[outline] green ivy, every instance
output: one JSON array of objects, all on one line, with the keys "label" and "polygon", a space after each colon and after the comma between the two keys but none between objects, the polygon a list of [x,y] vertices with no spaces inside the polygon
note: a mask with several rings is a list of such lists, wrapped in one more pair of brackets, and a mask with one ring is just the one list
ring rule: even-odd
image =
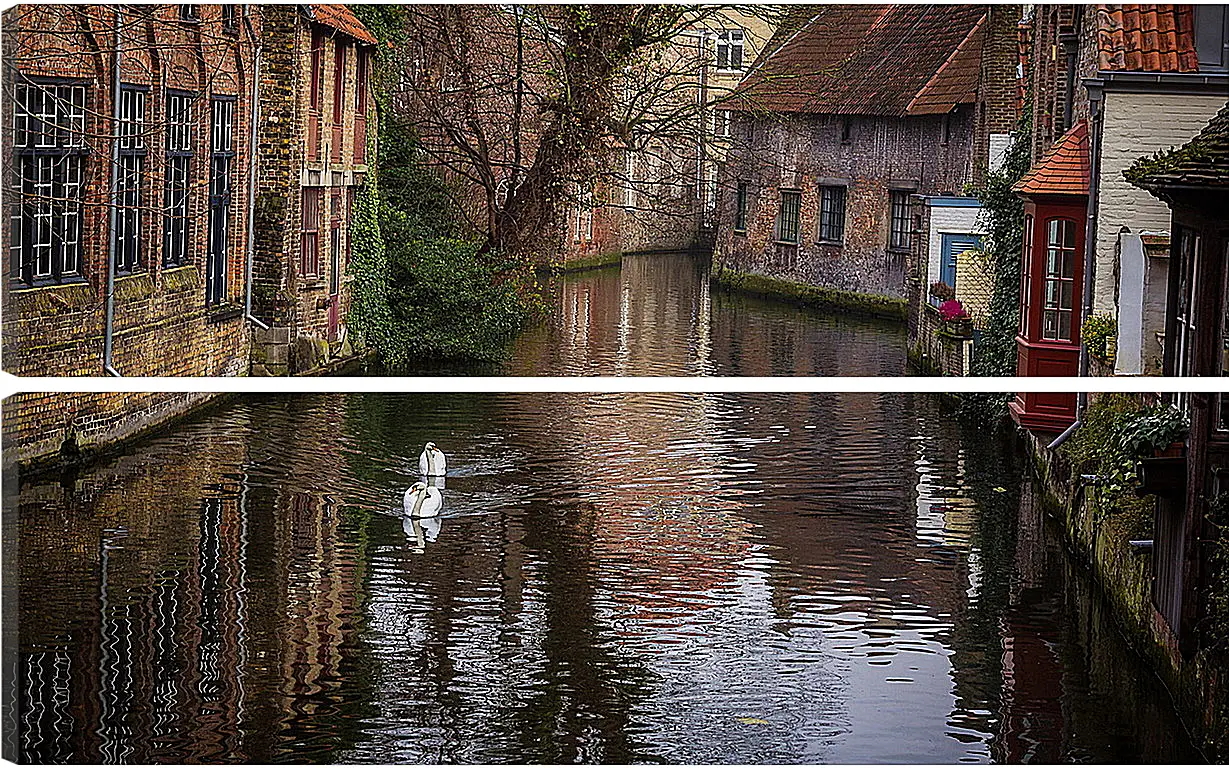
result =
[{"label": "green ivy", "polygon": [[[418,140],[411,125],[395,119],[393,111],[382,108],[377,157],[355,201],[353,231],[351,327],[389,368],[421,367],[424,360],[495,360],[505,355],[507,347],[534,314],[539,301],[531,265],[484,250],[460,225],[444,182],[421,163]],[[381,44],[374,81],[378,105],[385,106],[399,67],[400,43],[404,41],[406,14],[401,6],[363,5],[351,6]]]},{"label": "green ivy", "polygon": [[[1016,139],[1006,154],[1002,166],[987,176],[985,187],[977,194],[983,206],[981,222],[986,232],[986,250],[993,272],[993,291],[984,327],[971,363],[971,373],[976,376],[1015,376],[1017,360],[1016,336],[1019,325],[1021,265],[1021,247],[1024,224],[1023,201],[1012,188],[1029,170],[1031,159],[1028,137],[1031,129],[1031,105],[1026,105],[1017,124]],[[984,422],[997,422],[1004,415],[1010,395],[1001,393],[968,394],[962,398],[962,415]]]},{"label": "green ivy", "polygon": [[1080,474],[1093,474],[1099,478],[1097,492],[1108,509],[1118,506],[1120,501],[1130,501],[1137,480],[1136,466],[1139,459],[1153,455],[1185,437],[1190,426],[1182,412],[1167,403],[1143,407],[1134,395],[1106,393],[1096,398],[1084,413],[1081,426],[1060,450],[1071,461],[1074,470]]}]

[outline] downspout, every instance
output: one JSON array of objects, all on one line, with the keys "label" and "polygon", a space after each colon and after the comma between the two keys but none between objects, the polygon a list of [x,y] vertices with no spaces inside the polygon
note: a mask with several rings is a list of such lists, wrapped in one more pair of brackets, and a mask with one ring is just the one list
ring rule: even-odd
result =
[{"label": "downspout", "polygon": [[[268,330],[269,326],[252,314],[254,250],[255,227],[254,223],[256,203],[258,140],[259,96],[263,43],[258,43],[255,48],[254,59],[254,69],[250,110],[249,173],[247,237],[247,245],[245,263],[245,318],[262,330]],[[244,20],[250,37],[255,41],[256,37],[250,18],[245,10]]]},{"label": "downspout", "polygon": [[[1103,80],[1090,79],[1083,82],[1089,96],[1089,157],[1090,175],[1086,223],[1084,263],[1081,309],[1081,323],[1091,315],[1093,310],[1093,293],[1095,282],[1095,261],[1099,197],[1100,149],[1103,121]],[[1077,394],[1076,421],[1047,447],[1052,450],[1063,444],[1081,425],[1088,403],[1088,393],[1084,391]],[[1078,377],[1088,377],[1089,363],[1088,348],[1081,338],[1078,368]]]},{"label": "downspout", "polygon": [[114,298],[115,286],[116,232],[118,220],[119,168],[119,142],[121,71],[122,51],[121,39],[122,12],[117,5],[115,13],[115,52],[113,66],[112,96],[113,100],[113,130],[111,159],[112,165],[112,173],[109,216],[106,307],[103,368],[106,373],[116,377],[123,376],[113,366]]}]

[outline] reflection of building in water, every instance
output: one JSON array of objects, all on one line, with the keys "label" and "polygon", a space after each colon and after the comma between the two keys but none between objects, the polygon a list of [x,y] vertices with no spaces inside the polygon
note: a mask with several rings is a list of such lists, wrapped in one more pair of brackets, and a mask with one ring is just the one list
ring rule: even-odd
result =
[{"label": "reflection of building in water", "polygon": [[[291,723],[290,697],[296,697],[296,717],[310,715],[312,693],[337,680],[347,618],[356,610],[356,580],[336,507],[317,490],[286,494],[281,505],[264,485],[251,485],[245,473],[245,455],[262,441],[293,442],[302,453],[294,457],[295,467],[325,485],[339,476],[331,436],[299,428],[294,439],[251,428],[233,415],[231,421],[183,426],[177,436],[143,446],[143,450],[94,466],[65,491],[53,478],[30,478],[18,496],[20,560],[18,605],[20,758],[24,761],[181,762],[187,754],[201,760],[258,760],[271,755],[261,734],[243,726],[257,709],[269,724]],[[267,695],[269,673],[287,679],[283,701]]]}]

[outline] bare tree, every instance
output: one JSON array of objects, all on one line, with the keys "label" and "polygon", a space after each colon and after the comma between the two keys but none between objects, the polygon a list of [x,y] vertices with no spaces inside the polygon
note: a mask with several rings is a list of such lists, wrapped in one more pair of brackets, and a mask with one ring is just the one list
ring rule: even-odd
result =
[{"label": "bare tree", "polygon": [[[409,7],[405,17],[406,42],[385,61],[397,71],[391,101],[394,118],[414,125],[426,163],[450,178],[458,209],[489,250],[521,252],[547,241],[562,212],[573,205],[590,205],[594,185],[626,189],[629,206],[670,209],[683,189],[694,190],[698,180],[696,152],[710,126],[711,109],[731,94],[706,86],[705,77],[727,5],[599,5],[555,6],[436,5]],[[777,16],[777,8],[740,6],[739,12]]]}]

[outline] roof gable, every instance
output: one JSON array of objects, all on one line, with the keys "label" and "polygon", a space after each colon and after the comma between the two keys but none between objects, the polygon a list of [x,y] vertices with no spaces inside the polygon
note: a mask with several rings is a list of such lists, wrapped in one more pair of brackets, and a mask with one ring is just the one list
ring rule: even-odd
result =
[{"label": "roof gable", "polygon": [[1089,146],[1086,121],[1080,121],[1067,132],[1049,151],[1041,161],[1032,167],[1029,171],[1012,189],[1017,193],[1030,196],[1051,195],[1085,196],[1089,194],[1090,180]]},{"label": "roof gable", "polygon": [[[824,5],[813,10],[809,21],[760,61],[737,89],[731,107],[749,110],[764,109],[785,112],[904,116],[918,99],[918,115],[941,110],[943,104],[968,103],[976,94],[976,75],[980,72],[981,39],[973,34],[988,10],[982,5],[876,5]],[[919,98],[934,81],[924,98]]]}]

